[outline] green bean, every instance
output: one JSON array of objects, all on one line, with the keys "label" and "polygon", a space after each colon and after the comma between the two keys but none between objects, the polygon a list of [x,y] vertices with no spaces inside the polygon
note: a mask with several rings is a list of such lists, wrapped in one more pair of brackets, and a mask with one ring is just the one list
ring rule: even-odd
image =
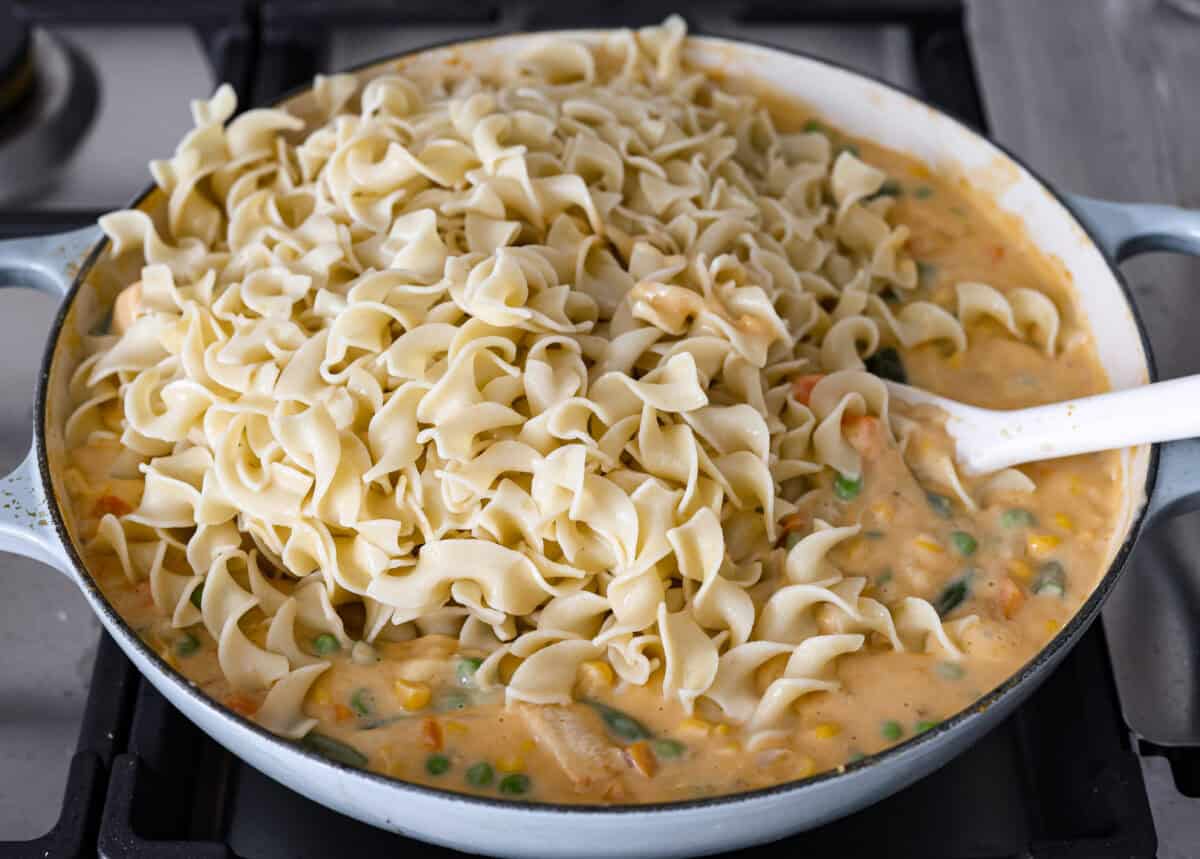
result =
[{"label": "green bean", "polygon": [[887,720],[881,724],[881,733],[884,739],[894,742],[902,737],[904,732],[900,723],[894,720]]},{"label": "green bean", "polygon": [[929,730],[937,726],[938,722],[926,720],[921,720],[916,723],[914,729],[914,733],[920,734]]},{"label": "green bean", "polygon": [[500,782],[498,786],[500,793],[513,796],[522,795],[528,792],[531,786],[530,777],[522,773],[514,773],[504,777]]},{"label": "green bean", "polygon": [[175,647],[176,654],[182,657],[187,657],[197,652],[200,648],[201,644],[198,638],[190,632],[185,632],[183,636],[177,640]]},{"label": "green bean", "polygon": [[374,702],[372,692],[368,689],[364,687],[356,690],[351,696],[349,701],[351,708],[360,716],[368,716],[372,711]]},{"label": "green bean", "polygon": [[1052,560],[1041,564],[1032,587],[1033,593],[1061,597],[1065,594],[1066,576],[1065,567],[1058,561]]},{"label": "green bean", "polygon": [[619,710],[595,701],[586,702],[598,713],[611,733],[620,739],[631,742],[639,740],[652,739],[652,734],[644,725],[634,718]]},{"label": "green bean", "polygon": [[1019,508],[1012,508],[1004,512],[1001,516],[1001,524],[1005,527],[1009,528],[1022,527],[1031,527],[1037,525],[1037,520],[1033,513],[1025,509]]},{"label": "green bean", "polygon": [[434,754],[427,757],[425,764],[425,769],[428,774],[435,776],[439,776],[446,773],[451,767],[451,761],[446,755],[440,754]]},{"label": "green bean", "polygon": [[325,656],[336,652],[340,649],[340,645],[336,637],[328,633],[322,633],[314,638],[312,642],[313,648],[318,655]]},{"label": "green bean", "polygon": [[857,478],[853,478],[840,474],[835,477],[834,484],[834,492],[837,497],[844,501],[851,501],[859,495],[863,486],[863,481],[861,477]]},{"label": "green bean", "polygon": [[967,571],[946,585],[933,604],[939,616],[944,617],[960,605],[970,594],[973,571]]},{"label": "green bean", "polygon": [[316,732],[310,732],[300,742],[302,746],[333,761],[358,768],[364,768],[368,762],[367,757],[353,747],[326,735]]},{"label": "green bean", "polygon": [[790,551],[793,548],[801,541],[802,535],[795,531],[789,531],[785,540],[785,548]]},{"label": "green bean", "polygon": [[474,787],[481,788],[490,785],[494,779],[494,769],[488,762],[480,762],[471,766],[466,772],[466,779],[467,783]]},{"label": "green bean", "polygon": [[951,534],[951,541],[955,547],[962,555],[967,556],[974,554],[978,547],[978,541],[971,535],[962,531],[956,531]]},{"label": "green bean", "polygon": [[891,347],[886,347],[876,352],[864,361],[867,370],[878,377],[906,385],[908,379],[907,374],[901,357],[896,349]]}]

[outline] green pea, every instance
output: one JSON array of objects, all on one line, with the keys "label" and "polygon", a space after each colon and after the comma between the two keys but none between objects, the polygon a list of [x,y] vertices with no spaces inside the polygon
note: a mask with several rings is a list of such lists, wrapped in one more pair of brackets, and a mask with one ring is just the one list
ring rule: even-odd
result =
[{"label": "green pea", "polygon": [[875,583],[877,587],[884,587],[893,580],[893,571],[889,569],[879,575]]},{"label": "green pea", "polygon": [[340,650],[340,645],[336,637],[331,634],[323,633],[313,638],[312,645],[317,654],[323,656],[329,655]]},{"label": "green pea", "polygon": [[916,723],[913,731],[918,734],[925,732],[937,726],[938,722],[934,721],[921,720]]},{"label": "green pea", "polygon": [[440,754],[429,755],[425,762],[425,769],[428,774],[435,776],[439,776],[445,774],[451,767],[451,761],[447,756]]},{"label": "green pea", "polygon": [[373,708],[373,696],[370,690],[364,687],[356,690],[352,695],[350,699],[350,703],[351,709],[361,716],[365,716],[370,714]]},{"label": "green pea", "polygon": [[952,680],[957,680],[965,676],[966,670],[962,666],[957,663],[951,662],[939,662],[935,669],[939,675],[945,679]]},{"label": "green pea", "polygon": [[181,657],[187,657],[193,654],[199,650],[201,645],[199,639],[190,632],[186,632],[175,644],[175,652]]},{"label": "green pea", "polygon": [[456,674],[460,684],[474,686],[474,682],[475,674],[482,665],[483,660],[475,657],[464,657],[458,662]]},{"label": "green pea", "polygon": [[189,601],[198,609],[202,607],[202,599],[205,582],[201,581],[192,591],[189,597]]},{"label": "green pea", "polygon": [[498,787],[501,794],[514,796],[526,794],[529,790],[531,786],[530,777],[522,773],[515,773],[506,776],[500,780]]},{"label": "green pea", "polygon": [[931,491],[926,491],[926,497],[927,501],[936,514],[943,518],[950,518],[952,514],[952,503],[948,497]]},{"label": "green pea", "polygon": [[934,195],[934,189],[927,185],[921,185],[916,188],[913,193],[914,196],[919,199],[927,199]]},{"label": "green pea", "polygon": [[466,772],[466,779],[467,783],[474,787],[481,788],[490,785],[494,779],[494,769],[488,762],[480,762],[471,766]]},{"label": "green pea", "polygon": [[1059,561],[1053,560],[1041,564],[1031,590],[1036,594],[1061,597],[1065,594],[1066,574],[1065,569]]},{"label": "green pea", "polygon": [[687,749],[683,744],[675,740],[667,739],[659,739],[653,741],[651,745],[657,757],[665,759],[672,759],[681,757]]},{"label": "green pea", "polygon": [[819,121],[815,119],[809,119],[803,125],[802,130],[807,133],[825,133],[825,126]]},{"label": "green pea", "polygon": [[967,556],[974,554],[978,547],[978,541],[971,535],[962,531],[956,531],[951,534],[951,541],[955,547],[962,555]]},{"label": "green pea", "polygon": [[884,739],[894,742],[902,737],[904,732],[900,723],[894,720],[888,720],[882,723],[881,729],[881,733]]},{"label": "green pea", "polygon": [[861,477],[857,478],[852,478],[839,474],[834,481],[834,491],[836,496],[843,501],[851,501],[859,495],[863,486],[863,481]]},{"label": "green pea", "polygon": [[1012,508],[1004,512],[1001,516],[1001,524],[1005,527],[1011,528],[1020,527],[1031,527],[1037,525],[1037,519],[1030,511],[1020,508]]}]

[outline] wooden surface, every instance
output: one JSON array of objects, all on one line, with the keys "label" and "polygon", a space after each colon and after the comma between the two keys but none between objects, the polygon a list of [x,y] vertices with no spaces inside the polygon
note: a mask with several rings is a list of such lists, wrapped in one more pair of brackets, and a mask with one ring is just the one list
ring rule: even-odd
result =
[{"label": "wooden surface", "polygon": [[[1058,187],[1112,200],[1162,202],[1200,209],[1200,19],[1180,11],[1183,0],[969,0],[967,26],[992,135]],[[1188,514],[1145,536],[1103,615],[1126,721],[1137,735],[1164,746],[1200,744],[1200,517]],[[1200,260],[1156,253],[1123,265],[1148,331],[1162,378],[1200,372]],[[1156,808],[1156,815],[1173,816],[1172,826],[1159,826],[1164,855],[1190,855],[1200,841],[1200,816],[1193,801],[1180,797]],[[1171,780],[1163,758],[1154,758],[1146,779]],[[1181,403],[1180,408],[1200,408],[1200,403]]]}]

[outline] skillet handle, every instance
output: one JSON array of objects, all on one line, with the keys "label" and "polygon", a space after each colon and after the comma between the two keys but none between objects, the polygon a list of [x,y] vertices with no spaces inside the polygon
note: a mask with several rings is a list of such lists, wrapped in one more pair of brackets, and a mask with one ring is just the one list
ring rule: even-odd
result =
[{"label": "skillet handle", "polygon": [[[37,432],[30,451],[13,471],[0,479],[0,551],[8,551],[43,562],[68,575],[73,567],[55,530],[38,464]],[[0,241],[0,286],[22,286],[45,292],[60,300],[66,296],[79,272],[84,268],[87,256],[103,238],[101,230],[95,225],[73,231],[52,235]]]},{"label": "skillet handle", "polygon": [[[1200,212],[1167,205],[1114,203],[1076,195],[1065,195],[1069,205],[1091,233],[1103,252],[1116,264],[1141,253],[1164,251],[1200,256]],[[1154,492],[1147,505],[1147,521],[1151,524],[1176,515],[1200,509],[1200,439],[1192,438],[1162,444],[1158,468],[1159,472]],[[1200,409],[1200,403],[1181,406]]]}]

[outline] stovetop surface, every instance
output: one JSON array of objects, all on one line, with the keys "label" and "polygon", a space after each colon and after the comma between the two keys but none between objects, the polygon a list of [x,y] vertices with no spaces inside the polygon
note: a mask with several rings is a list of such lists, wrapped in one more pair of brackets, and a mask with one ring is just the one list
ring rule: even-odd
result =
[{"label": "stovetop surface", "polygon": [[[96,649],[97,625],[73,585],[38,564],[2,556],[0,573],[14,593],[0,604],[0,644],[11,658],[0,660],[0,840],[0,856],[196,857],[447,856],[458,854],[385,834],[312,803],[234,759],[180,716],[146,683],[106,636]],[[31,203],[0,208],[0,237],[70,228],[122,204],[147,180],[145,161],[169,151],[188,124],[187,99],[207,95],[217,80],[232,80],[245,104],[262,103],[321,72],[353,66],[377,57],[447,40],[524,29],[647,23],[662,19],[679,3],[494,3],[364,0],[343,3],[195,0],[158,7],[130,0],[112,0],[101,8],[78,0],[44,0],[25,9],[43,28],[83,49],[97,70],[102,99],[96,122],[53,189]],[[1158,839],[1149,794],[1166,791],[1172,801],[1188,802],[1177,790],[1200,794],[1200,751],[1174,750],[1169,759],[1138,754],[1163,750],[1135,746],[1122,719],[1103,631],[1098,623],[1035,696],[1001,727],[945,768],[886,801],[827,827],[736,855],[971,857],[1139,857],[1155,855]],[[826,57],[897,83],[986,131],[985,115],[958,0],[813,0],[799,7],[781,2],[705,3],[686,13],[693,30],[757,40]],[[52,306],[42,295],[5,295],[0,327],[7,365],[0,369],[0,393],[8,403],[28,403]],[[0,414],[0,468],[14,466],[28,445],[30,409],[23,405]]]}]

